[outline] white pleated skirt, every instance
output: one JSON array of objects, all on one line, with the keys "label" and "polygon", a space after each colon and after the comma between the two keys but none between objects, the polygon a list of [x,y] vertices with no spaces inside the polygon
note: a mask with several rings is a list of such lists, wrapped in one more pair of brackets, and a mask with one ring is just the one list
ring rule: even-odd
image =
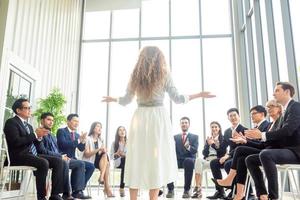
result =
[{"label": "white pleated skirt", "polygon": [[175,181],[177,176],[177,165],[174,138],[172,132],[170,119],[166,110],[162,105],[157,107],[138,107],[135,112],[132,119],[128,134],[127,148],[125,168],[125,183],[129,188],[142,189],[154,189],[159,188],[167,184]]}]

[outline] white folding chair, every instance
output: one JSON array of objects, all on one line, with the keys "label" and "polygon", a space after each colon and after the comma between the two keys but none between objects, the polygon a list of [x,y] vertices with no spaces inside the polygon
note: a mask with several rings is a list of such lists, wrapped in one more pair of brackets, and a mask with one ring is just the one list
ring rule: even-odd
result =
[{"label": "white folding chair", "polygon": [[[289,180],[292,181],[293,181],[291,185],[293,197],[294,199],[295,200],[300,198],[295,196],[297,195],[300,196],[300,188],[299,190],[300,184],[297,184],[297,181],[294,174],[294,170],[300,170],[300,164],[284,164],[282,165],[277,165],[277,170],[283,172],[283,180],[282,184],[280,188],[281,188],[280,195],[280,199],[284,199],[283,198],[284,189],[287,177],[288,175]],[[293,189],[293,185],[295,186],[296,190],[296,194],[294,193]],[[291,174],[291,179],[290,177]]]},{"label": "white folding chair", "polygon": [[[36,170],[36,168],[29,166],[11,166],[6,139],[4,134],[2,134],[2,139],[1,154],[1,161],[0,178],[2,187],[1,190],[0,195],[0,199],[13,198],[22,196],[25,200],[25,196],[27,193],[29,184],[32,177],[32,173]],[[4,197],[4,192],[5,186],[8,179],[8,187],[7,191],[11,190],[11,172],[14,171],[21,171],[25,172],[25,176],[22,179],[21,186],[19,192],[12,195],[5,195]],[[4,161],[7,160],[7,166],[4,166]]]}]

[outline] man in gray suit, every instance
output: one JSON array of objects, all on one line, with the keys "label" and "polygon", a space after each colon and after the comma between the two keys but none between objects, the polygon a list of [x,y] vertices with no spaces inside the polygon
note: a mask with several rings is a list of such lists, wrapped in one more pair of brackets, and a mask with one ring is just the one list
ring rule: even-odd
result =
[{"label": "man in gray suit", "polygon": [[[188,131],[190,124],[190,119],[187,117],[182,117],[180,120],[180,124],[182,132],[174,136],[175,142],[178,168],[184,168],[184,175],[185,179],[184,186],[184,192],[182,198],[190,198],[190,188],[193,174],[194,164],[198,148],[198,135],[193,134],[188,132]],[[169,183],[168,186],[168,194],[165,196],[168,198],[173,198],[174,196],[174,183]]]}]

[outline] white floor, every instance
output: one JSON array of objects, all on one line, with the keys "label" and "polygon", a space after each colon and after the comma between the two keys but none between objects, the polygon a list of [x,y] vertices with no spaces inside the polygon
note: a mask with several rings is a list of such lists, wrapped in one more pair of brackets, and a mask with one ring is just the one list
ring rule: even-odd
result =
[{"label": "white floor", "polygon": [[[122,198],[120,197],[118,189],[117,188],[114,192],[115,196],[114,198],[105,198],[102,190],[98,191],[98,188],[94,187],[93,187],[91,193],[92,191],[92,200],[101,200],[105,199],[118,200],[129,200],[129,192],[127,188],[126,189],[126,196]],[[181,188],[177,188],[176,190],[175,188],[175,198],[169,200],[180,200],[184,199],[181,197],[182,195],[183,190]],[[210,189],[203,189],[203,195],[202,199],[207,199],[206,196],[213,195],[214,193],[214,189],[212,188]],[[145,200],[149,199],[148,196],[148,192],[146,191],[141,191],[138,199],[141,200]],[[294,199],[291,193],[285,193],[283,200],[290,200]],[[35,198],[33,194],[28,194],[26,198],[26,200],[34,200]],[[158,198],[160,199],[158,200],[166,199],[164,200],[168,200],[168,199],[163,196]],[[25,198],[14,198],[19,200],[23,199],[22,200]],[[300,200],[300,197],[296,197],[297,200]]]}]

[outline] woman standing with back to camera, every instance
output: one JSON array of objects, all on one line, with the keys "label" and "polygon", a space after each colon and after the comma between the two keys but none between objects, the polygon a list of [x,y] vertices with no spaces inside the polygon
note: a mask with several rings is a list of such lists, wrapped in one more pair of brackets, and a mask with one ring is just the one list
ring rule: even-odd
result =
[{"label": "woman standing with back to camera", "polygon": [[159,188],[167,184],[176,180],[177,174],[177,165],[174,138],[173,138],[170,118],[166,110],[163,105],[165,91],[175,103],[186,103],[190,100],[201,97],[206,98],[215,97],[208,92],[201,92],[190,95],[179,95],[174,85],[170,73],[167,68],[164,56],[158,47],[148,46],[141,51],[137,62],[130,78],[126,93],[123,97],[117,98],[107,96],[103,97],[103,102],[117,102],[122,105],[128,105],[136,94],[138,107],[134,113],[131,123],[128,136],[126,161],[125,168],[125,183],[130,187],[130,200],[137,200],[138,189],[149,189],[150,200],[154,200],[158,198]]}]

